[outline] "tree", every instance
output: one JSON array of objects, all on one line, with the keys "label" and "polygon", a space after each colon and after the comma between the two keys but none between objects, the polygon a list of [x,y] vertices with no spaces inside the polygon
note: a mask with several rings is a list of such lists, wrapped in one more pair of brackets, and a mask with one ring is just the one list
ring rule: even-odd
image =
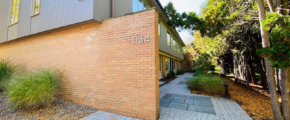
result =
[{"label": "tree", "polygon": [[[263,88],[267,88],[267,83],[269,89],[270,97],[274,115],[276,120],[283,120],[281,119],[289,120],[289,112],[290,106],[289,102],[290,96],[289,97],[290,88],[288,75],[290,71],[288,67],[290,67],[290,47],[289,43],[290,33],[290,27],[288,7],[289,1],[287,0],[267,0],[267,3],[262,0],[257,0],[253,1],[247,0],[208,0],[205,8],[203,8],[200,17],[192,12],[188,14],[184,13],[181,14],[176,12],[172,3],[169,3],[165,8],[165,16],[169,19],[168,24],[174,28],[176,27],[198,31],[200,32],[199,38],[192,44],[197,53],[203,53],[209,48],[211,48],[209,44],[204,44],[208,40],[213,42],[215,37],[220,36],[226,40],[224,41],[218,41],[218,43],[226,42],[226,46],[223,51],[231,51],[233,55],[232,60],[227,57],[226,53],[219,55],[219,57],[233,62],[234,66],[234,72],[235,77],[243,77],[249,83],[250,79],[256,84],[254,75],[255,71],[253,66],[257,65],[261,74]],[[281,112],[278,100],[273,68],[280,69],[282,90],[282,110]],[[242,69],[236,66],[242,66],[248,69]],[[204,47],[199,47],[199,45],[206,46]],[[274,12],[276,7],[277,13]],[[265,15],[270,12],[271,14]],[[265,6],[269,6],[266,9]]]},{"label": "tree", "polygon": [[[283,118],[282,114],[281,113],[279,104],[278,99],[276,88],[275,79],[273,73],[274,75],[274,71],[273,68],[269,65],[271,65],[270,59],[266,57],[265,60],[265,64],[266,68],[267,76],[268,83],[270,96],[272,108],[273,109],[274,119],[277,120],[282,120]],[[262,0],[257,0],[259,11],[260,28],[261,34],[262,39],[263,47],[269,47],[270,45],[269,37],[268,35],[268,31],[264,29],[263,24],[262,26],[262,21],[264,20],[266,16],[264,4]]]}]

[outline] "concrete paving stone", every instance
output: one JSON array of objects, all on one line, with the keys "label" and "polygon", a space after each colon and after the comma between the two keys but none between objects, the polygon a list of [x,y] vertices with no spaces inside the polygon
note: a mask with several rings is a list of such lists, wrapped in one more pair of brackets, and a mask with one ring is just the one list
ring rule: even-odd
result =
[{"label": "concrete paving stone", "polygon": [[209,107],[213,107],[211,100],[210,102],[208,101],[204,101],[194,100],[194,105],[199,106]]},{"label": "concrete paving stone", "polygon": [[160,107],[169,107],[167,106],[171,103],[170,102],[166,103],[164,102],[160,102]]},{"label": "concrete paving stone", "polygon": [[215,115],[215,110],[212,108],[199,106],[191,105],[189,105],[188,110],[191,111],[199,112],[204,113],[211,114]]},{"label": "concrete paving stone", "polygon": [[211,101],[211,98],[210,97],[198,96],[188,96],[187,99],[190,99],[202,101]]},{"label": "concrete paving stone", "polygon": [[171,99],[160,99],[160,104],[161,102],[165,103],[169,103],[173,100]]},{"label": "concrete paving stone", "polygon": [[189,104],[192,105],[194,104],[194,100],[192,99],[185,99],[185,104]]},{"label": "concrete paving stone", "polygon": [[174,99],[185,99],[186,97],[186,95],[177,95],[179,94],[175,95]]},{"label": "concrete paving stone", "polygon": [[187,110],[188,106],[187,104],[183,104],[171,102],[168,107],[169,108],[177,109],[182,110]]},{"label": "concrete paving stone", "polygon": [[175,96],[175,94],[167,94],[163,96],[162,99],[173,99]]},{"label": "concrete paving stone", "polygon": [[174,99],[173,98],[172,103],[179,103],[184,104],[185,100],[186,99]]},{"label": "concrete paving stone", "polygon": [[181,81],[177,84],[186,84],[186,81]]}]

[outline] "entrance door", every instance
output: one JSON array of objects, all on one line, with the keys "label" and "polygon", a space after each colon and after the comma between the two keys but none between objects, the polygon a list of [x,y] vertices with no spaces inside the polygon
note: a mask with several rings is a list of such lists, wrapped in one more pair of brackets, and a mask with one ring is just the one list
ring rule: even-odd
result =
[{"label": "entrance door", "polygon": [[175,73],[175,60],[171,58],[170,59],[170,71],[174,71]]}]

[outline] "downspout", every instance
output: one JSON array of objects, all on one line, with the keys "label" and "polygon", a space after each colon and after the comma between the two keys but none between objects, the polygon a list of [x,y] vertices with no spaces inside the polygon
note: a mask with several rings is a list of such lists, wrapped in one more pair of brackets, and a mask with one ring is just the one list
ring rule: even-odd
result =
[{"label": "downspout", "polygon": [[109,17],[114,17],[114,0],[111,0],[111,7],[110,5],[111,9],[111,16]]}]

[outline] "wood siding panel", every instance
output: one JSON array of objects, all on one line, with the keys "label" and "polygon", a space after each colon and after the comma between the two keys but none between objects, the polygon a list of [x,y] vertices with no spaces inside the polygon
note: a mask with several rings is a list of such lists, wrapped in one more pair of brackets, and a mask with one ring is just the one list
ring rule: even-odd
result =
[{"label": "wood siding panel", "polygon": [[30,35],[30,26],[31,18],[30,13],[31,15],[31,9],[28,8],[31,8],[31,0],[21,0],[21,2],[19,10],[18,31],[18,36],[17,36],[18,38],[23,37],[29,35]]},{"label": "wood siding panel", "polygon": [[114,7],[115,5],[114,12],[114,17],[120,16],[125,14],[132,13],[133,11],[133,5],[132,0],[114,0]]},{"label": "wood siding panel", "polygon": [[18,35],[18,24],[15,24],[8,27],[8,41],[12,40],[17,39]]},{"label": "wood siding panel", "polygon": [[8,25],[9,13],[10,1],[8,0],[0,0],[0,43],[7,41]]},{"label": "wood siding panel", "polygon": [[105,19],[106,19],[110,18],[111,12],[111,0],[94,0],[94,18],[95,20],[100,22],[104,20]]},{"label": "wood siding panel", "polygon": [[33,16],[31,20],[31,34],[34,34],[61,27],[73,24],[90,20],[94,19],[93,18],[93,0],[85,0],[81,1],[75,0],[74,1],[70,0],[56,0],[58,1],[50,0],[41,0],[40,10],[40,14],[36,16]]}]

